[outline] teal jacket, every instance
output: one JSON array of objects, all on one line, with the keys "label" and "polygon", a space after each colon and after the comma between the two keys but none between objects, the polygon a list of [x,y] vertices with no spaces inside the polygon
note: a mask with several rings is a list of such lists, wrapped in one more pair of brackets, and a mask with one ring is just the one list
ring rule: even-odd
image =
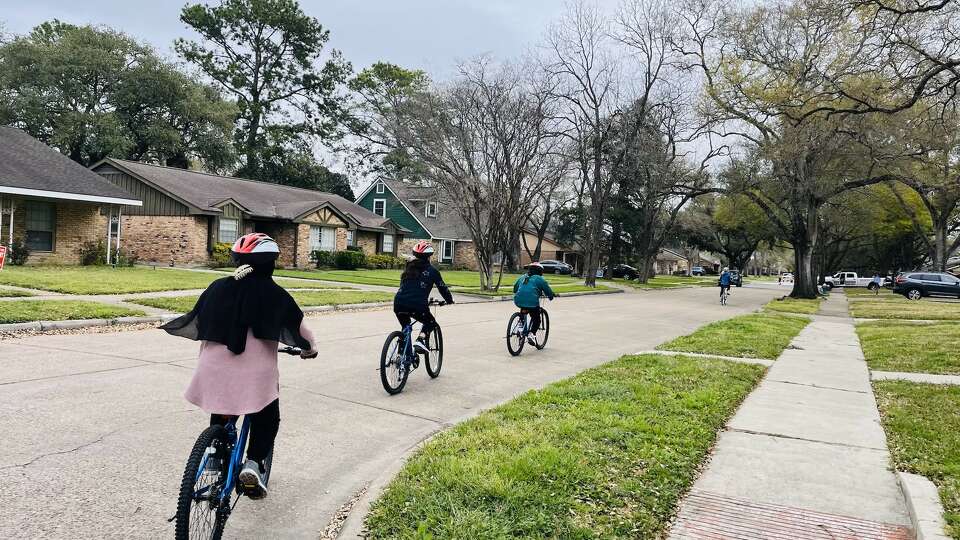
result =
[{"label": "teal jacket", "polygon": [[517,279],[513,287],[515,306],[522,308],[532,308],[539,307],[539,299],[541,295],[546,295],[551,301],[554,297],[554,293],[547,282],[542,276],[536,275],[524,275]]}]

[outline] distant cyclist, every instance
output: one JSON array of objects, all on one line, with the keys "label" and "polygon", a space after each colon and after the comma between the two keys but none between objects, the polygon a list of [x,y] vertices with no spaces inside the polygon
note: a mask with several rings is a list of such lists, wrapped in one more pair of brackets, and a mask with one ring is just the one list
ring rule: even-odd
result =
[{"label": "distant cyclist", "polygon": [[436,321],[429,309],[429,297],[434,286],[436,287],[447,304],[453,304],[454,300],[439,271],[429,263],[434,251],[433,244],[425,240],[417,243],[412,250],[413,259],[407,263],[401,277],[401,284],[394,300],[394,311],[402,329],[411,323],[411,317],[422,323],[421,332],[413,345],[414,349],[421,353],[428,354],[427,340],[431,331],[436,327]]},{"label": "distant cyclist", "polygon": [[721,299],[725,292],[729,295],[730,289],[731,279],[731,275],[728,267],[724,267],[719,279],[720,293]]},{"label": "distant cyclist", "polygon": [[278,244],[266,234],[252,233],[240,237],[231,248],[231,255],[237,267],[233,275],[216,280],[202,293],[193,309],[184,315],[160,327],[173,335],[201,341],[199,360],[184,397],[190,402],[211,414],[211,425],[224,423],[227,416],[247,415],[251,421],[247,460],[239,475],[240,484],[251,499],[262,499],[268,494],[264,480],[264,462],[273,447],[279,426],[279,374],[277,358],[279,342],[302,349],[302,358],[317,357],[314,335],[304,323],[303,312],[288,292],[273,281],[272,276],[279,253]]},{"label": "distant cyclist", "polygon": [[551,300],[556,296],[543,276],[543,266],[537,261],[528,266],[527,275],[518,278],[513,287],[515,305],[523,310],[529,311],[532,319],[527,340],[530,344],[536,346],[534,338],[541,324],[541,309],[539,305],[541,296],[546,296]]}]

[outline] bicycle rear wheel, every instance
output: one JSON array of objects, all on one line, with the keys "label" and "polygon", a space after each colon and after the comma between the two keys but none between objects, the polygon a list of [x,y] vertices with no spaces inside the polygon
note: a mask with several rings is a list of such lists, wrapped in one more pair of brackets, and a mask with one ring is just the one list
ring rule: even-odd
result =
[{"label": "bicycle rear wheel", "polygon": [[507,346],[509,353],[513,356],[517,356],[521,353],[525,343],[525,339],[523,335],[524,323],[523,315],[518,312],[512,314],[508,322],[506,340],[507,338]]},{"label": "bicycle rear wheel", "polygon": [[443,354],[443,340],[441,328],[438,325],[430,334],[428,345],[429,353],[426,359],[426,368],[428,375],[432,378],[438,377],[442,368]]},{"label": "bicycle rear wheel", "polygon": [[383,387],[389,394],[393,395],[401,392],[406,382],[409,373],[407,367],[404,363],[403,338],[403,333],[399,331],[394,331],[387,337],[382,350],[380,362],[380,376]]},{"label": "bicycle rear wheel", "polygon": [[541,308],[541,324],[536,335],[536,348],[542,351],[545,347],[549,336],[550,324],[550,320],[547,311]]},{"label": "bicycle rear wheel", "polygon": [[[230,459],[230,446],[226,430],[223,426],[214,425],[205,429],[200,435],[195,443],[188,459],[181,482],[175,519],[175,536],[176,540],[206,539],[219,540],[222,536],[230,508],[230,493],[223,493]],[[214,452],[203,462],[209,448],[213,448]]]}]

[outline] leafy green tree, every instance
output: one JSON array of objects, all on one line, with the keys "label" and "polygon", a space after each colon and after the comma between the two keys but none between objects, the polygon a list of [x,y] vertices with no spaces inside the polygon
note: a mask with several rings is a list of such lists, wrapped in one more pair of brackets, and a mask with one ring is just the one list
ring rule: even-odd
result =
[{"label": "leafy green tree", "polygon": [[187,4],[181,12],[181,20],[200,35],[200,41],[177,39],[174,48],[185,60],[195,65],[228,95],[236,100],[239,112],[234,145],[244,161],[238,175],[261,179],[266,156],[315,137],[328,138],[336,135],[345,113],[340,89],[352,69],[336,50],[332,50],[325,62],[320,60],[330,35],[316,19],[305,14],[295,0],[224,0],[218,5]]},{"label": "leafy green tree", "polygon": [[761,244],[770,244],[776,241],[776,233],[764,212],[750,199],[742,195],[722,195],[708,194],[697,198],[683,213],[680,219],[680,238],[686,243],[700,249],[720,254],[731,268],[745,270],[748,263]]},{"label": "leafy green tree", "polygon": [[0,46],[0,123],[18,127],[86,166],[108,156],[136,159],[148,159],[185,167],[193,157],[221,168],[232,161],[229,136],[232,129],[232,106],[221,99],[214,90],[192,81],[173,66],[160,60],[152,50],[120,32],[105,27],[77,26],[51,20],[38,26],[28,35],[17,37]]},{"label": "leafy green tree", "polygon": [[282,149],[277,149],[280,151],[264,155],[264,161],[259,172],[261,180],[286,185],[327,192],[339,195],[352,202],[355,198],[348,177],[344,174],[333,172],[317,161],[311,152],[304,150],[297,152],[292,152]]}]

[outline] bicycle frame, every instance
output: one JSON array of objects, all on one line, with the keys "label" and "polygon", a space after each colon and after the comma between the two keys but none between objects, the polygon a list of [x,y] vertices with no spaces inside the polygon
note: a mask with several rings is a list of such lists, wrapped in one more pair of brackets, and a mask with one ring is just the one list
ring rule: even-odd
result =
[{"label": "bicycle frame", "polygon": [[[230,418],[224,426],[227,432],[228,440],[233,440],[234,442],[227,470],[227,477],[219,497],[221,503],[227,495],[234,490],[236,483],[236,473],[242,462],[242,456],[245,449],[250,427],[249,417],[245,415],[242,425],[238,434],[236,426],[237,417]],[[206,453],[197,473],[194,483],[198,482],[205,468],[210,455]],[[201,492],[195,492],[193,496],[198,497],[203,494],[201,489]],[[209,489],[209,486],[203,489]]]}]

